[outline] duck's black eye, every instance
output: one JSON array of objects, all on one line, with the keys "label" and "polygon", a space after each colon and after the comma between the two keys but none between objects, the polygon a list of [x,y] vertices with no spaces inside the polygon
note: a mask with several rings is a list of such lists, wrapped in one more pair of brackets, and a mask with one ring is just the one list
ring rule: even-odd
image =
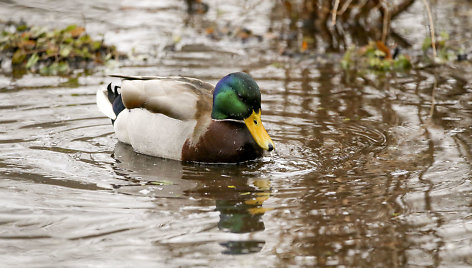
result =
[{"label": "duck's black eye", "polygon": [[258,123],[256,119],[254,119],[254,124],[257,125]]}]

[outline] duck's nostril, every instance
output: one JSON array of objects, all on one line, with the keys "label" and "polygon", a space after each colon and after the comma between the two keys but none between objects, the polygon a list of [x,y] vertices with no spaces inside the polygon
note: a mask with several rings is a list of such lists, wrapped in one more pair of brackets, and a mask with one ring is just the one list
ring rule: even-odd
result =
[{"label": "duck's nostril", "polygon": [[270,143],[268,146],[268,150],[269,152],[273,150],[274,148],[273,144]]}]

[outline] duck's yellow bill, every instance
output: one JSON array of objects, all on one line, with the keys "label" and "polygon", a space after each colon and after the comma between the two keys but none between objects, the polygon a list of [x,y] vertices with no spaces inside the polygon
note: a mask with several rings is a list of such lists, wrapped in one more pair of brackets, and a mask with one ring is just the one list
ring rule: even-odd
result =
[{"label": "duck's yellow bill", "polygon": [[272,151],[275,147],[270,137],[262,124],[261,119],[261,110],[259,110],[257,114],[254,110],[252,113],[248,118],[244,119],[244,121],[252,136],[256,142],[261,148],[265,150]]}]

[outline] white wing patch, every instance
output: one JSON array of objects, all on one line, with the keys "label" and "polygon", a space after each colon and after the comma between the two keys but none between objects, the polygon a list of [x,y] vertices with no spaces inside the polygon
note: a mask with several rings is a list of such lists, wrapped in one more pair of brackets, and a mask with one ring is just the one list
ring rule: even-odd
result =
[{"label": "white wing patch", "polygon": [[152,113],[145,109],[136,108],[138,109],[125,110],[121,112],[114,126],[117,137],[121,142],[131,144],[135,151],[149,155],[177,160],[181,160],[183,146],[185,142],[192,134],[196,124],[196,120],[188,120],[184,121],[168,117],[162,114]]},{"label": "white wing patch", "polygon": [[107,95],[107,91],[106,89],[104,90],[101,89],[97,91],[96,98],[96,102],[99,110],[105,115],[110,118],[114,120],[116,119],[116,116],[113,110],[113,108],[112,104],[108,99]]}]

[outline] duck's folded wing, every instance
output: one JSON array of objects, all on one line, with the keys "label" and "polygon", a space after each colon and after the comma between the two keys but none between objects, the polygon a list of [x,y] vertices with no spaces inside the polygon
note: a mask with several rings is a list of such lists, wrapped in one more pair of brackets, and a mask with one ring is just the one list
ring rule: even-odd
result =
[{"label": "duck's folded wing", "polygon": [[120,75],[116,74],[114,75],[110,75],[110,77],[115,77],[124,79],[129,80],[160,80],[177,81],[190,84],[199,89],[205,91],[210,91],[212,94],[215,87],[213,84],[203,81],[199,79],[187,77],[177,76],[166,77],[156,76],[136,76]]},{"label": "duck's folded wing", "polygon": [[172,78],[144,77],[127,77],[122,82],[121,88],[123,104],[127,109],[140,108],[144,108],[154,113],[161,113],[175,119],[184,120],[196,119],[203,112],[211,110],[211,92],[208,87],[209,84],[205,86],[199,86],[194,82],[201,80],[194,79],[189,83],[188,78],[170,79]]}]

